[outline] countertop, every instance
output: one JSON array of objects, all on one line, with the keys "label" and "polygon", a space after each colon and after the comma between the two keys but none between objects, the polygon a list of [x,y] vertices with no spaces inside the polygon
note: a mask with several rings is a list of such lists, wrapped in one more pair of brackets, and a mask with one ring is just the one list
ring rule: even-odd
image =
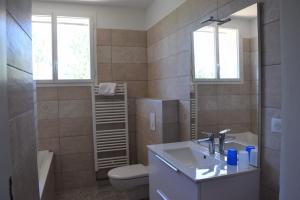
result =
[{"label": "countertop", "polygon": [[[258,171],[259,169],[250,165],[246,167],[242,168],[235,166],[227,165],[226,160],[226,156],[220,155],[217,151],[214,155],[210,155],[207,148],[201,145],[195,143],[191,141],[183,142],[165,144],[151,145],[148,146],[148,149],[156,155],[162,158],[179,171],[188,177],[192,180],[196,182],[207,181],[213,179],[225,177],[230,176],[240,175],[244,173],[248,173]],[[182,148],[190,148],[195,149],[199,151],[207,156],[213,157],[219,161],[216,163],[212,163],[212,165],[203,167],[188,166],[182,162],[178,160],[165,151],[176,149],[180,149]]]}]

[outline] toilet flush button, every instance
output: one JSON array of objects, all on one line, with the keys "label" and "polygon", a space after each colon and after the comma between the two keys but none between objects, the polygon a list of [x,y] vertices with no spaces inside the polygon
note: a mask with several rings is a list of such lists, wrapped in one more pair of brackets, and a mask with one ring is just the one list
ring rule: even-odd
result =
[{"label": "toilet flush button", "polygon": [[150,125],[150,129],[151,131],[155,131],[156,129],[156,117],[155,113],[150,113],[149,120]]},{"label": "toilet flush button", "polygon": [[271,132],[274,133],[282,133],[282,120],[278,118],[272,118],[271,127]]}]

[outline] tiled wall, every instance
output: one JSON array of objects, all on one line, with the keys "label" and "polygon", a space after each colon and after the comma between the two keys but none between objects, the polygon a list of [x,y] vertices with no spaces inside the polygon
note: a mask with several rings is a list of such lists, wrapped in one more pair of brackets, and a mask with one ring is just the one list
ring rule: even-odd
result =
[{"label": "tiled wall", "polygon": [[[39,87],[37,91],[38,111],[38,141],[40,150],[46,149],[54,151],[56,164],[56,176],[57,188],[60,190],[92,185],[95,184],[94,161],[92,131],[92,121],[91,98],[90,87]],[[115,30],[105,29],[97,29],[97,60],[98,82],[117,81],[128,83],[129,121],[130,151],[131,162],[136,162],[136,127],[135,102],[136,98],[147,96],[147,55],[146,48],[147,42],[146,38],[147,32],[143,31]]]},{"label": "tiled wall", "polygon": [[40,87],[37,89],[38,119],[38,142],[39,150],[52,150],[55,154],[55,168],[56,186],[58,190],[89,186],[94,185],[96,178],[94,169],[94,165],[92,119],[91,96],[91,91],[90,87]]},{"label": "tiled wall", "polygon": [[221,130],[230,128],[233,133],[250,132],[257,133],[256,121],[257,119],[257,100],[258,96],[257,91],[257,65],[255,61],[251,61],[257,59],[257,56],[251,56],[252,43],[257,42],[257,40],[249,38],[242,38],[243,44],[243,83],[239,84],[199,84],[195,86],[197,90],[198,112],[198,123],[199,137],[203,137],[201,131],[217,133]]},{"label": "tiled wall", "polygon": [[[138,99],[136,103],[136,114],[137,118],[136,122],[137,126],[137,149],[138,163],[148,164],[148,152],[147,145],[156,144],[175,142],[178,142],[179,138],[179,131],[178,104],[178,100],[170,100],[148,99]],[[155,130],[150,130],[150,116],[151,112],[155,114]]]},{"label": "tiled wall", "polygon": [[9,124],[9,130],[11,146],[12,170],[12,184],[13,198],[17,200],[29,199],[34,200],[39,200],[37,165],[37,158],[35,120],[34,99],[35,86],[33,82],[32,75],[31,50],[31,0],[15,0],[13,1],[7,1],[7,17],[6,21],[7,29],[7,76],[8,86],[7,90],[8,100]]},{"label": "tiled wall", "polygon": [[174,99],[179,99],[180,135],[181,140],[189,140],[190,136],[189,131],[189,109],[190,105],[189,101],[190,73],[191,56],[189,34],[185,29],[179,29],[179,22],[177,19],[181,18],[175,10],[169,15],[148,31],[148,96],[151,98]]},{"label": "tiled wall", "polygon": [[98,82],[118,82],[116,81],[126,82],[128,86],[129,118],[130,159],[132,163],[136,163],[136,121],[135,106],[136,98],[147,97],[147,31],[116,30],[114,29],[98,29],[97,31],[98,77]]},{"label": "tiled wall", "polygon": [[[151,28],[148,32],[148,61],[149,67],[148,78],[149,80],[148,84],[149,96],[157,98],[176,98],[180,99],[180,108],[179,115],[181,134],[182,139],[189,139],[189,104],[188,99],[190,90],[191,42],[191,37],[190,32],[199,25],[198,19],[214,12],[217,7],[217,0],[187,0],[186,2]],[[279,5],[279,0],[258,0],[263,3],[262,8],[262,59],[263,63],[262,70],[262,104],[263,108],[262,113],[262,162],[261,195],[263,200],[278,199],[279,183],[280,139],[280,135],[271,134],[270,127],[270,123],[271,117],[275,116],[280,117],[281,99],[281,73],[279,17],[280,16]],[[239,0],[219,0],[220,15],[228,15],[252,3],[256,2],[256,0],[241,1]]]}]

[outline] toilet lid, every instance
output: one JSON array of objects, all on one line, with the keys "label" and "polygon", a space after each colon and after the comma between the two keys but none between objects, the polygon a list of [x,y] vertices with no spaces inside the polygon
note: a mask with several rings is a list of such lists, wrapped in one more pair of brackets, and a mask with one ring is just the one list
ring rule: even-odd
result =
[{"label": "toilet lid", "polygon": [[147,167],[141,164],[135,164],[137,165],[132,165],[120,167],[113,169],[108,172],[108,176],[111,178],[120,179],[131,179],[144,177],[148,176],[148,171]]}]

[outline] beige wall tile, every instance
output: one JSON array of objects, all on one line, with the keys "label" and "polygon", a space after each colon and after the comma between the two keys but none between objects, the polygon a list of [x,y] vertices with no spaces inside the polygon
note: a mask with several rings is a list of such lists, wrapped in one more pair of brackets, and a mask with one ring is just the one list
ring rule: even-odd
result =
[{"label": "beige wall tile", "polygon": [[48,150],[54,152],[55,156],[56,155],[60,154],[60,145],[59,138],[40,138],[38,142],[38,150]]},{"label": "beige wall tile", "polygon": [[112,70],[113,80],[118,81],[139,81],[139,80],[143,81],[147,80],[147,64],[112,64]]},{"label": "beige wall tile", "polygon": [[62,171],[62,170],[61,155],[55,154],[54,157],[55,171],[55,175],[57,173],[61,173]]},{"label": "beige wall tile", "polygon": [[60,101],[59,104],[59,118],[71,118],[86,117],[90,117],[92,116],[92,112],[91,101],[89,100],[66,100],[64,101]]},{"label": "beige wall tile", "polygon": [[132,98],[133,97],[146,97],[147,93],[147,81],[127,81],[128,91],[128,96]]},{"label": "beige wall tile", "polygon": [[87,99],[91,99],[91,87],[87,86],[80,87],[78,86],[75,86],[71,87],[59,87],[58,90],[58,96],[59,100],[72,100]]},{"label": "beige wall tile", "polygon": [[43,101],[51,101],[56,100],[58,99],[58,95],[57,88],[55,87],[38,87],[37,90],[37,100],[38,102]]},{"label": "beige wall tile", "polygon": [[142,47],[112,47],[112,63],[146,63],[147,61],[147,53],[146,48]]},{"label": "beige wall tile", "polygon": [[200,126],[205,125],[217,125],[218,123],[218,112],[216,111],[200,111],[202,112],[198,112],[198,121]]},{"label": "beige wall tile", "polygon": [[211,84],[199,84],[198,86],[197,84],[198,96],[216,96],[217,94],[217,85]]},{"label": "beige wall tile", "polygon": [[143,31],[125,30],[112,30],[112,46],[116,46],[135,47],[146,47],[147,45],[147,32]]},{"label": "beige wall tile", "polygon": [[55,138],[59,137],[58,119],[41,119],[43,120],[38,120],[38,137],[41,138]]},{"label": "beige wall tile", "polygon": [[223,84],[217,85],[217,91],[219,95],[235,95],[250,94],[250,89],[251,83],[250,81],[246,81],[242,84]]},{"label": "beige wall tile", "polygon": [[94,171],[94,155],[91,153],[81,153],[77,154],[61,155],[62,168],[62,172],[79,171]]},{"label": "beige wall tile", "polygon": [[97,29],[97,45],[107,45],[107,46],[111,45],[112,41],[112,33],[111,29]]},{"label": "beige wall tile", "polygon": [[98,63],[97,74],[98,72],[98,83],[103,82],[108,82],[113,80],[112,75],[112,69],[111,64],[104,64]]},{"label": "beige wall tile", "polygon": [[229,128],[233,134],[237,133],[241,133],[248,132],[251,128],[251,124],[249,123],[238,123],[234,124],[230,124],[222,125],[222,124],[218,126],[218,132],[222,130],[227,129]]},{"label": "beige wall tile", "polygon": [[128,112],[129,116],[130,116],[134,115],[135,117],[136,113],[136,99],[134,98],[128,98],[128,108],[129,114]]},{"label": "beige wall tile", "polygon": [[89,153],[93,152],[93,145],[92,136],[76,136],[72,137],[64,137],[60,138],[60,144],[61,154],[63,155],[68,154],[85,153]]},{"label": "beige wall tile", "polygon": [[219,124],[226,124],[243,123],[249,123],[250,119],[250,111],[246,110],[243,110],[239,111],[218,111],[218,118]]},{"label": "beige wall tile", "polygon": [[37,106],[38,108],[38,119],[54,119],[58,118],[58,101],[41,101],[43,102],[39,102]]},{"label": "beige wall tile", "polygon": [[97,62],[100,63],[111,63],[112,61],[112,51],[111,46],[98,46],[97,49]]},{"label": "beige wall tile", "polygon": [[250,110],[250,96],[248,95],[227,95],[225,96],[219,96],[217,97],[218,103],[218,109],[221,110]]},{"label": "beige wall tile", "polygon": [[92,122],[92,118],[88,117],[90,118],[63,118],[59,119],[59,135],[62,137],[71,136],[75,136],[92,135],[93,130],[92,129],[93,127]]},{"label": "beige wall tile", "polygon": [[198,110],[201,111],[211,111],[218,110],[218,97],[216,96],[201,96],[197,98],[198,104]]}]

